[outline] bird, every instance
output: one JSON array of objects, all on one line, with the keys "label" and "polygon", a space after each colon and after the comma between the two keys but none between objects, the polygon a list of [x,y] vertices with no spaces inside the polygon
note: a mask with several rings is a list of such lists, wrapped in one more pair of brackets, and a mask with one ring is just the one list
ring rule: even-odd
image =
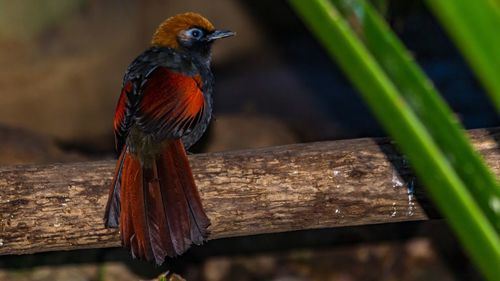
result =
[{"label": "bird", "polygon": [[150,47],[135,58],[128,67],[123,79],[121,92],[116,107],[113,124],[116,149],[119,155],[110,189],[104,217],[105,228],[119,228],[122,245],[130,249],[131,257],[153,262],[159,265],[163,264],[166,258],[181,255],[193,244],[199,245],[208,240],[210,221],[205,212],[190,166],[186,151],[199,140],[207,128],[212,116],[214,79],[210,68],[211,60],[211,47],[215,40],[236,35],[233,31],[216,29],[212,23],[200,14],[192,12],[187,12],[167,18],[157,28],[152,38]]}]

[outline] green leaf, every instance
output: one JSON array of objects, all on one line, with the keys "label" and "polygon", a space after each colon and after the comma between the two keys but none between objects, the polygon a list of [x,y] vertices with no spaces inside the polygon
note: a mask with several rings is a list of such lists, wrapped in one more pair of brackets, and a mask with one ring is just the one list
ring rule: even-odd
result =
[{"label": "green leaf", "polygon": [[[427,188],[429,194],[455,231],[475,262],[487,278],[493,280],[500,275],[500,240],[492,225],[487,218],[448,159],[455,156],[445,154],[432,136],[432,130],[426,128],[422,116],[427,116],[424,111],[414,111],[410,105],[415,104],[422,87],[429,87],[429,83],[413,87],[417,92],[409,91],[403,96],[399,91],[402,81],[409,83],[423,83],[419,77],[409,78],[405,75],[415,75],[416,66],[395,83],[383,68],[394,67],[396,72],[401,66],[397,59],[386,65],[378,62],[357,37],[331,3],[326,0],[312,0],[308,1],[290,0],[292,6],[315,34],[329,53],[338,63],[352,82],[357,87],[365,101],[371,108],[381,123],[395,140],[404,154],[408,157],[416,173]],[[366,9],[360,9],[357,13],[366,13]],[[366,14],[358,16],[366,21]],[[410,98],[409,92],[416,97]],[[444,133],[449,128],[443,127]]]},{"label": "green leaf", "polygon": [[437,145],[468,189],[498,233],[500,233],[500,212],[495,207],[496,202],[500,202],[500,187],[495,177],[486,164],[472,146],[464,130],[458,122],[450,109],[421,69],[414,61],[397,37],[391,31],[385,22],[367,2],[355,0],[338,0],[336,2],[354,30],[363,41],[365,45],[397,88],[401,97],[406,101],[413,111],[429,132]]},{"label": "green leaf", "polygon": [[499,1],[487,0],[472,0],[474,1],[460,0],[449,1],[427,0],[427,4],[453,38],[469,63],[475,71],[479,80],[483,83],[498,111],[500,111],[500,84],[498,80],[500,73],[500,38],[499,34],[500,22],[500,8]]}]

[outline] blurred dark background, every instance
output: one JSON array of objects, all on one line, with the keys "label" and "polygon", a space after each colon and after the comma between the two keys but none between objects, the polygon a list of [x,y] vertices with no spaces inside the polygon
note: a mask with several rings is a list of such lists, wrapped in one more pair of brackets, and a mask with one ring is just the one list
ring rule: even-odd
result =
[{"label": "blurred dark background", "polygon": [[[194,149],[198,152],[216,151],[335,139],[385,136],[382,130],[350,84],[284,1],[218,0],[213,1],[135,0],[32,0],[18,1],[0,0],[0,164],[45,163],[67,161],[81,161],[114,157],[112,129],[112,119],[123,73],[132,59],[146,48],[156,26],[165,18],[180,12],[195,11],[203,14],[219,27],[237,31],[236,37],[219,42],[214,46],[213,69],[216,77],[215,120],[203,142]],[[160,269],[130,260],[123,250],[95,250],[16,257],[0,257],[0,280],[134,280],[151,277],[168,269],[178,272],[189,280],[472,280],[478,277],[445,226],[439,222],[373,226],[229,239],[211,242],[205,247],[191,251]],[[467,128],[498,126],[499,119],[473,74],[454,46],[421,1],[384,1],[383,14]]]}]

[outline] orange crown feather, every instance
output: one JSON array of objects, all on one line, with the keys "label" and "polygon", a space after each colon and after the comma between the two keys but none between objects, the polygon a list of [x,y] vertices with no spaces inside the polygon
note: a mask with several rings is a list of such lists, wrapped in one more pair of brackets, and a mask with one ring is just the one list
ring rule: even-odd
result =
[{"label": "orange crown feather", "polygon": [[179,14],[171,17],[162,22],[156,31],[153,37],[151,44],[154,46],[158,46],[174,48],[180,48],[177,38],[178,34],[182,31],[190,28],[195,27],[201,28],[209,32],[213,32],[215,28],[212,23],[198,13],[190,12],[186,12],[188,13]]}]

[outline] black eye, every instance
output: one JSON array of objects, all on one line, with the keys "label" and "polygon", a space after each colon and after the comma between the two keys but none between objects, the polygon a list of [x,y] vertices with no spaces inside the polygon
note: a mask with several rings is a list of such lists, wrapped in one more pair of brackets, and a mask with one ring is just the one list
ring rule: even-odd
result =
[{"label": "black eye", "polygon": [[197,28],[194,28],[187,30],[186,33],[188,36],[196,39],[200,39],[203,35],[203,31],[201,29]]}]

